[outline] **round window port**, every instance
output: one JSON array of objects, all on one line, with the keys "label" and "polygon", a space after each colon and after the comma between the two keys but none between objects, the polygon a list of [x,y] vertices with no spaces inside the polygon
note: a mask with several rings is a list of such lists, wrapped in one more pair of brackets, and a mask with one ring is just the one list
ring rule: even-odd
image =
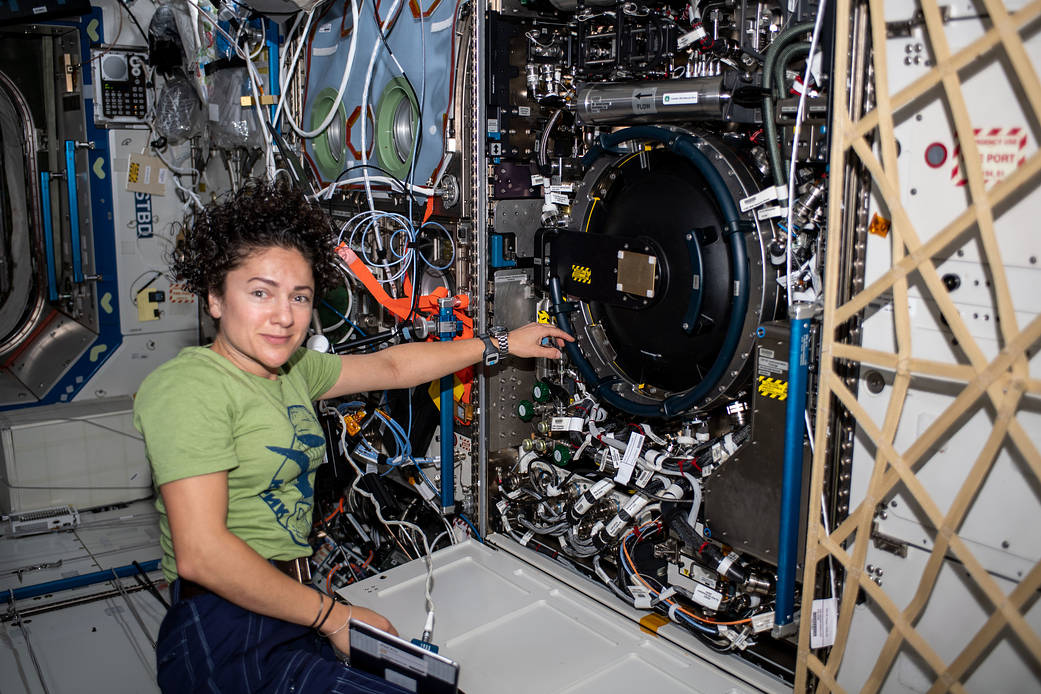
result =
[{"label": "round window port", "polygon": [[948,153],[946,146],[939,142],[934,142],[927,146],[925,153],[925,160],[928,166],[932,168],[938,168],[944,165],[947,161]]}]

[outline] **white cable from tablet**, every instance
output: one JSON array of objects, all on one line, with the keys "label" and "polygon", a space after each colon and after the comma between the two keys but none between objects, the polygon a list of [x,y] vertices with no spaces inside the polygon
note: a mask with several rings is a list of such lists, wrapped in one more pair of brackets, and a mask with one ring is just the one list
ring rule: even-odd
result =
[{"label": "white cable from tablet", "polygon": [[422,635],[422,641],[430,644],[434,626],[434,613],[432,610],[428,612]]}]

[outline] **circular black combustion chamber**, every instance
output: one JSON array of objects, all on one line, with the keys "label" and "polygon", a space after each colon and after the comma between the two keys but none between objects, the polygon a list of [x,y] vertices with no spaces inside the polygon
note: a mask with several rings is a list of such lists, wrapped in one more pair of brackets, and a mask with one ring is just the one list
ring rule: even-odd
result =
[{"label": "circular black combustion chamber", "polygon": [[740,210],[737,202],[759,191],[762,181],[744,162],[744,157],[716,135],[656,126],[637,126],[602,135],[584,158],[586,171],[572,207],[575,228],[549,231],[542,238],[547,287],[551,297],[551,314],[577,341],[565,346],[582,379],[602,400],[634,416],[667,418],[720,404],[746,385],[759,324],[775,317],[779,306],[776,273],[766,262],[766,246],[772,237],[771,226]]},{"label": "circular black combustion chamber", "polygon": [[601,326],[615,353],[614,368],[634,383],[672,392],[683,391],[700,383],[718,356],[726,331],[733,280],[730,255],[723,235],[724,219],[702,175],[688,159],[662,147],[621,158],[601,172],[591,188],[592,201],[583,226],[594,244],[596,235],[610,236],[613,241],[630,241],[633,248],[652,248],[656,251],[658,270],[652,299],[625,302],[633,307],[597,301],[587,302],[591,320]]}]

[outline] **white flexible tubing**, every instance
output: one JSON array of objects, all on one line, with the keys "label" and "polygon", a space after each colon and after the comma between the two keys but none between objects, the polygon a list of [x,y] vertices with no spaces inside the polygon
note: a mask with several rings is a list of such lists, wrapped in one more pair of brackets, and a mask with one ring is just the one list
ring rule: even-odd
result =
[{"label": "white flexible tubing", "polygon": [[[362,159],[362,174],[364,178],[366,197],[370,210],[375,210],[368,170],[367,144],[365,123],[368,105],[368,98],[376,57],[379,52],[381,41],[375,41],[367,68],[362,95],[361,112],[361,144],[360,148]],[[386,19],[378,28],[381,35],[385,33],[386,29],[396,16],[401,0],[394,0]]]},{"label": "white flexible tubing", "polygon": [[265,127],[264,120],[264,108],[261,104],[260,94],[257,85],[261,82],[253,61],[247,58],[246,62],[255,108],[254,112],[264,137],[265,149],[265,164],[268,180],[273,180],[275,175],[276,167],[274,156],[274,144]]},{"label": "white flexible tubing", "polygon": [[[291,86],[296,74],[296,69],[302,49],[306,43],[314,13],[314,8],[307,13],[307,20],[295,51],[290,61],[286,62],[284,54],[280,67],[279,81],[280,89],[280,96],[273,120],[273,124],[277,124],[280,118],[286,102],[286,89]],[[302,17],[298,16],[287,37],[287,41],[295,34]]]},{"label": "white flexible tubing", "polygon": [[[354,178],[343,179],[320,190],[313,197],[317,199],[321,198],[328,199],[336,189],[346,186],[364,182],[364,178],[359,176]],[[405,188],[402,187],[397,179],[381,176],[370,176],[370,180],[378,184],[387,184],[398,190],[404,192]],[[425,195],[432,195],[435,190],[431,188],[413,185],[406,187],[414,192]]]},{"label": "white flexible tubing", "polygon": [[[319,127],[312,131],[305,131],[293,119],[289,110],[285,111],[286,119],[296,134],[301,137],[307,139],[314,138],[326,130],[336,116],[338,110],[342,102],[355,57],[357,44],[358,28],[358,5],[357,0],[352,0],[351,5],[354,30],[352,34],[347,61],[333,106]],[[363,129],[363,153],[364,151],[364,126]],[[280,91],[285,95],[285,88]],[[363,102],[363,114],[365,113]]]},{"label": "white flexible tubing", "polygon": [[811,40],[810,51],[806,59],[806,64],[803,81],[803,87],[799,100],[793,134],[793,143],[789,166],[787,212],[786,219],[786,230],[788,237],[786,241],[786,295],[788,306],[792,304],[791,288],[793,268],[792,269],[793,220],[795,184],[796,156],[806,101],[809,90],[809,80],[822,26],[822,22],[825,12],[826,0],[821,0]]}]

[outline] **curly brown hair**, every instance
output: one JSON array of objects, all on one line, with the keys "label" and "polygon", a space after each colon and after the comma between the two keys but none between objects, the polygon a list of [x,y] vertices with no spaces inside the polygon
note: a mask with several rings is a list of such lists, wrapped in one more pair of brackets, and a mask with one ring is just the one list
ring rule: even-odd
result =
[{"label": "curly brown hair", "polygon": [[319,207],[308,201],[300,190],[288,185],[261,181],[250,181],[237,192],[227,194],[185,219],[183,237],[178,239],[172,258],[171,269],[176,277],[187,285],[188,290],[199,296],[205,307],[209,293],[222,294],[227,274],[255,252],[272,247],[298,250],[312,267],[317,294],[332,288],[340,279],[334,265],[334,237],[329,218]]}]

